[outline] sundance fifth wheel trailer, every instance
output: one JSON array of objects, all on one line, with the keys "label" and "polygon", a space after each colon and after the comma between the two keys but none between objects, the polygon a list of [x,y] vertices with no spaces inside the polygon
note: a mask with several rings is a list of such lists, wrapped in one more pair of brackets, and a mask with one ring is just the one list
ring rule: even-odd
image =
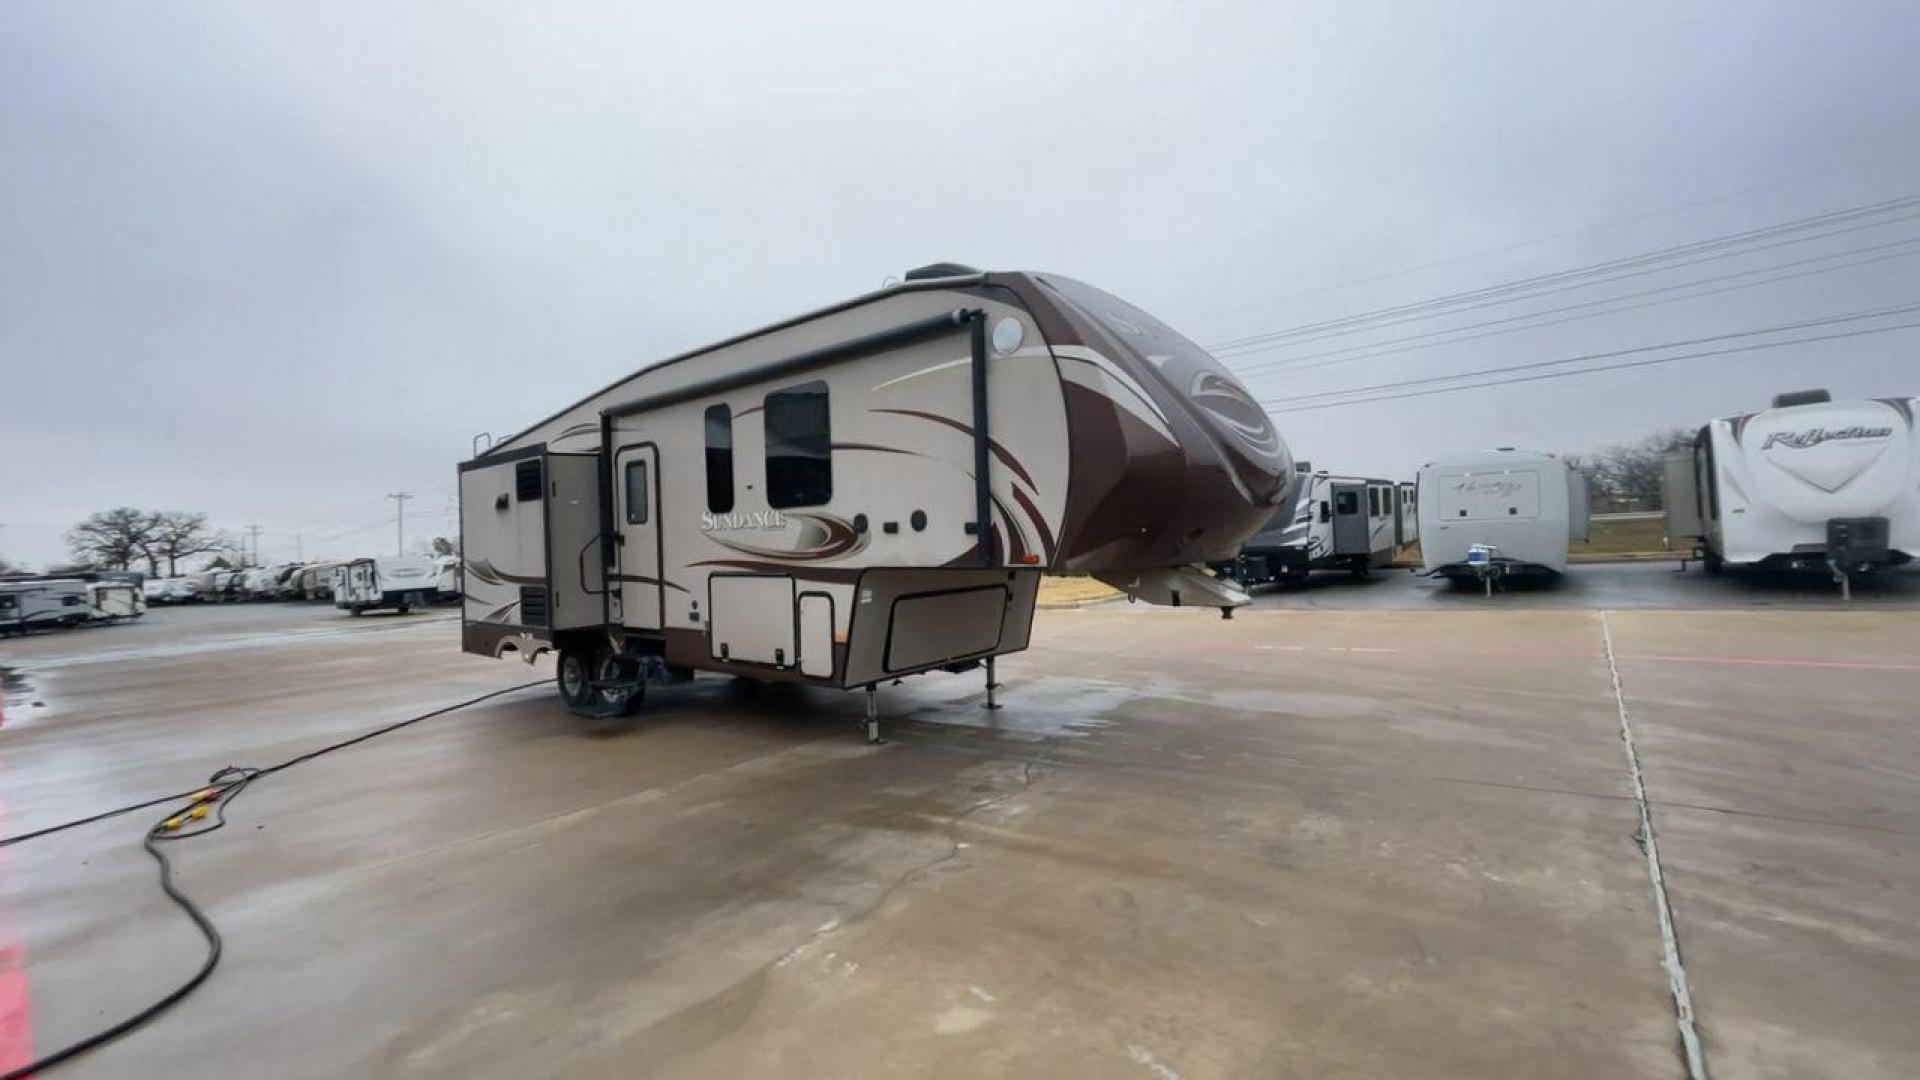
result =
[{"label": "sundance fifth wheel trailer", "polygon": [[695,670],[868,691],[869,737],[878,737],[872,689],[886,678],[986,663],[990,705],[994,657],[1026,648],[1041,571],[1086,571],[1147,602],[1232,609],[1247,597],[1198,565],[1231,556],[1288,495],[1292,468],[1284,443],[1245,389],[1205,352],[1138,308],[1068,278],[1032,273],[982,273],[945,264],[910,273],[905,283],[651,366],[493,446],[460,467],[464,649],[487,656],[558,651],[559,689],[572,708],[605,715],[634,709],[647,679],[687,678]]}]

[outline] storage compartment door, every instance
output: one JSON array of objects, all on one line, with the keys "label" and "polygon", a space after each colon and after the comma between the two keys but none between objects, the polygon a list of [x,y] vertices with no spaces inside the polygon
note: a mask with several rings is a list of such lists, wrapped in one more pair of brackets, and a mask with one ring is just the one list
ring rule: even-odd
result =
[{"label": "storage compartment door", "polygon": [[1010,594],[1004,586],[994,586],[900,597],[892,606],[885,665],[889,672],[907,671],[990,652],[999,646]]},{"label": "storage compartment door", "polygon": [[715,659],[788,667],[795,663],[795,586],[792,578],[785,575],[715,575],[709,578],[709,606],[711,653]]},{"label": "storage compartment door", "polygon": [[831,597],[823,593],[806,593],[799,597],[799,658],[801,673],[812,677],[831,678],[834,674],[834,622],[833,603]]}]

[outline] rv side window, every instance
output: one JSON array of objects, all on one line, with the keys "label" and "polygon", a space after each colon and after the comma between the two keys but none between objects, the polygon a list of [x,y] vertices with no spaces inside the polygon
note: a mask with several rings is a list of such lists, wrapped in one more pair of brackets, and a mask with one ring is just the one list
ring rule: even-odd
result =
[{"label": "rv side window", "polygon": [[768,505],[775,509],[820,505],[830,501],[832,492],[830,416],[827,384],[820,380],[766,395],[764,421],[766,452],[766,477]]},{"label": "rv side window", "polygon": [[1318,520],[1323,523],[1330,521],[1331,517],[1330,505],[1327,500],[1320,500],[1318,508]]},{"label": "rv side window", "polygon": [[1368,487],[1369,516],[1379,516],[1381,512],[1380,501],[1379,497],[1380,493],[1379,488]]},{"label": "rv side window", "polygon": [[515,471],[516,499],[521,502],[538,500],[542,498],[543,489],[541,460],[537,459],[530,459],[517,463]]},{"label": "rv side window", "polygon": [[734,504],[734,486],[731,409],[726,404],[716,404],[706,409],[704,415],[707,499],[708,510],[716,514],[732,511]]},{"label": "rv side window", "polygon": [[1337,492],[1335,500],[1337,513],[1344,515],[1358,513],[1358,497],[1356,492],[1348,490]]},{"label": "rv side window", "polygon": [[637,525],[647,523],[649,508],[649,482],[647,462],[643,460],[635,460],[627,463],[625,470],[625,518],[627,523]]}]

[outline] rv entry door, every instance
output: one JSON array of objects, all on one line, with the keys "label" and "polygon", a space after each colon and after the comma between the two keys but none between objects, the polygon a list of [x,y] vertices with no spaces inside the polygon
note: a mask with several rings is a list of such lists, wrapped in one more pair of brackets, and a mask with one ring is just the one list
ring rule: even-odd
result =
[{"label": "rv entry door", "polygon": [[614,530],[619,539],[616,559],[620,625],[637,629],[661,629],[664,609],[660,542],[661,530],[657,450],[652,442],[622,447],[615,456],[613,486],[615,507]]},{"label": "rv entry door", "polygon": [[1366,505],[1367,489],[1366,484],[1346,484],[1336,483],[1331,486],[1333,509],[1332,537],[1334,553],[1338,555],[1366,555],[1370,549],[1370,523]]}]

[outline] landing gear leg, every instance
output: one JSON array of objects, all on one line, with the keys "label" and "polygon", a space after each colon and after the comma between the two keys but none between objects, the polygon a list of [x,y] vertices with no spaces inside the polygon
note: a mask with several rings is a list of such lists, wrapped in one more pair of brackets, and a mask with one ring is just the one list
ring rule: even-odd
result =
[{"label": "landing gear leg", "polygon": [[1002,685],[996,680],[995,657],[988,657],[985,662],[986,682],[986,697],[985,708],[989,710],[998,710],[1003,706],[997,701],[996,692]]},{"label": "landing gear leg", "polygon": [[1843,601],[1851,602],[1851,576],[1836,563],[1830,561],[1829,565],[1833,575],[1841,589]]},{"label": "landing gear leg", "polygon": [[879,744],[884,741],[881,734],[880,721],[877,703],[877,690],[875,685],[869,684],[865,689],[865,717],[867,740],[869,744]]}]

